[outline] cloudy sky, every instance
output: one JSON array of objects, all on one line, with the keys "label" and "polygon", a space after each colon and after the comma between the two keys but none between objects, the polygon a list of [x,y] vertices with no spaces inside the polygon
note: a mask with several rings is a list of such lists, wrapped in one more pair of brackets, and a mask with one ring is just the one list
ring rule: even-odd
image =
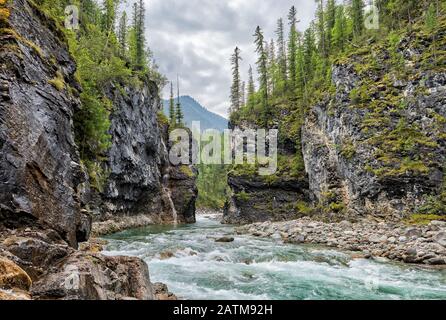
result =
[{"label": "cloudy sky", "polygon": [[[278,17],[286,18],[289,8],[294,4],[297,8],[300,20],[299,29],[305,29],[313,18],[316,7],[314,0],[161,0],[146,0],[146,17],[147,38],[161,72],[170,79],[176,79],[177,72],[181,79],[181,94],[192,96],[208,109],[223,116],[227,117],[227,112],[229,105],[229,94],[231,82],[231,68],[229,60],[235,46],[241,47],[243,60],[242,67],[242,73],[245,80],[249,64],[254,65],[256,60],[252,36],[257,25],[261,26],[264,30],[267,39],[273,37]],[[168,90],[166,87],[163,97],[168,97]]]}]

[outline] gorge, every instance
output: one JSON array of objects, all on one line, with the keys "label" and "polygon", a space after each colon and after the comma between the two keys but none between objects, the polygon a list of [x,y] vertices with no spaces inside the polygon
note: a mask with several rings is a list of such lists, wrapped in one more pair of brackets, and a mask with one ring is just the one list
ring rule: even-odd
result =
[{"label": "gorge", "polygon": [[[439,7],[434,28],[424,22],[427,1],[421,1],[417,12],[406,25],[382,37],[376,33],[353,35],[345,43],[346,48],[324,53],[316,47],[315,25],[302,35],[294,34],[292,13],[290,38],[301,46],[301,51],[288,54],[299,67],[308,69],[301,78],[285,68],[286,79],[281,79],[279,64],[267,62],[260,27],[256,30],[260,81],[258,91],[254,85],[247,99],[239,97],[239,83],[234,83],[229,128],[246,129],[270,128],[279,130],[278,170],[274,175],[258,176],[259,163],[213,167],[185,164],[173,166],[168,155],[174,144],[168,139],[172,129],[185,127],[181,120],[181,102],[174,122],[163,114],[168,104],[159,95],[165,80],[148,57],[142,35],[144,31],[144,2],[135,3],[136,17],[129,36],[115,31],[116,18],[110,7],[87,1],[82,2],[81,30],[63,28],[64,1],[0,0],[0,300],[28,299],[43,300],[128,300],[179,299],[444,299],[446,295],[446,166],[446,23],[445,6]],[[209,122],[227,123],[206,113]],[[263,70],[275,76],[262,77]],[[196,105],[190,96],[182,99]]]}]

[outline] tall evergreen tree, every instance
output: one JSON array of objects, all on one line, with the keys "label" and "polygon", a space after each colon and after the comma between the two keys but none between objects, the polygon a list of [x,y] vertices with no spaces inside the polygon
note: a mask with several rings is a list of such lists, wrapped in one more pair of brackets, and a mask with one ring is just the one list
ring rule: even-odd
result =
[{"label": "tall evergreen tree", "polygon": [[342,6],[338,6],[336,10],[336,16],[335,23],[334,27],[332,31],[332,46],[336,48],[336,50],[340,50],[341,52],[344,50],[346,41],[347,39],[347,30],[346,32],[347,24],[346,17],[344,11],[344,7]]},{"label": "tall evergreen tree", "polygon": [[176,113],[176,123],[178,126],[182,126],[184,125],[183,120],[184,122],[184,115],[182,109],[180,98],[180,84],[179,77],[177,77],[177,86],[178,92],[177,96]]},{"label": "tall evergreen tree", "polygon": [[327,1],[326,14],[326,30],[327,40],[326,44],[328,48],[328,52],[329,50],[331,52],[333,41],[333,30],[335,26],[336,22],[336,1],[334,0],[329,0]]},{"label": "tall evergreen tree", "polygon": [[231,91],[230,100],[231,98],[231,110],[233,111],[237,111],[240,109],[241,105],[241,83],[240,70],[239,68],[241,59],[240,52],[241,54],[240,48],[236,47],[232,56],[231,55],[232,73],[233,77]]},{"label": "tall evergreen tree", "polygon": [[256,29],[254,36],[255,38],[256,51],[258,55],[258,59],[257,64],[259,76],[259,82],[260,86],[259,90],[261,94],[262,98],[262,109],[264,113],[264,124],[267,125],[269,119],[268,100],[268,71],[267,67],[268,61],[268,56],[265,50],[265,42],[263,33],[259,25]]},{"label": "tall evergreen tree", "polygon": [[251,110],[254,105],[254,98],[256,90],[255,85],[255,83],[253,75],[253,70],[251,64],[248,71],[248,78],[247,97],[247,105]]},{"label": "tall evergreen tree", "polygon": [[283,20],[284,19],[280,18],[277,23],[277,28],[276,32],[277,38],[277,44],[278,50],[277,57],[278,65],[280,70],[281,80],[284,82],[288,81],[287,80],[287,61],[286,44],[284,30],[284,25]]},{"label": "tall evergreen tree", "polygon": [[124,11],[120,19],[118,31],[118,39],[120,47],[121,55],[121,56],[125,56],[125,54],[127,50],[127,42],[128,32],[127,27],[128,29],[127,22],[127,15],[126,11]]},{"label": "tall evergreen tree", "polygon": [[143,0],[140,0],[134,4],[133,11],[133,29],[132,42],[131,44],[133,48],[132,52],[133,54],[133,60],[136,70],[143,70],[146,66],[147,63],[146,58],[146,50],[145,27],[145,6]]},{"label": "tall evergreen tree", "polygon": [[362,34],[364,27],[364,16],[363,12],[364,8],[364,4],[363,0],[352,0],[351,13],[351,15],[353,23],[353,28],[354,36],[359,37],[357,36],[363,35]]},{"label": "tall evergreen tree", "polygon": [[271,40],[269,45],[267,55],[268,53],[268,63],[267,67],[268,71],[268,90],[271,96],[275,91],[275,84],[277,79],[276,75],[277,75],[276,51],[276,47],[274,41],[275,40]]},{"label": "tall evergreen tree", "polygon": [[116,9],[117,5],[115,0],[104,0],[103,7],[104,5],[103,24],[102,22],[103,31],[107,33],[111,33],[114,32],[115,25],[116,19]]},{"label": "tall evergreen tree", "polygon": [[246,82],[244,81],[242,81],[240,93],[241,101],[241,105],[239,106],[244,107],[246,104]]},{"label": "tall evergreen tree", "polygon": [[326,32],[325,17],[324,8],[324,4],[323,0],[316,0],[317,5],[318,4],[316,16],[317,16],[317,27],[319,43],[319,48],[321,53],[323,57],[327,57],[328,56],[328,52],[326,43],[327,39]]},{"label": "tall evergreen tree", "polygon": [[289,87],[294,95],[296,88],[296,74],[297,76],[296,63],[297,41],[298,40],[297,25],[298,22],[297,17],[297,12],[296,7],[292,6],[289,12],[288,19],[290,27],[289,39],[288,44],[288,69],[289,69],[288,73]]},{"label": "tall evergreen tree", "polygon": [[176,125],[176,114],[174,94],[173,82],[171,80],[170,84],[171,88],[170,92],[169,107],[169,118],[171,127],[175,127]]}]

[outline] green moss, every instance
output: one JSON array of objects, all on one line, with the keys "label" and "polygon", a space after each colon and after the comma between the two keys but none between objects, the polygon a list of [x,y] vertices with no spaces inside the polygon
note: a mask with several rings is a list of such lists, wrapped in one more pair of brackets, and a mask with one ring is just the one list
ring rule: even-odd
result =
[{"label": "green moss", "polygon": [[345,159],[350,160],[356,155],[356,148],[352,141],[350,140],[346,140],[340,149],[340,153]]},{"label": "green moss", "polygon": [[245,202],[250,200],[251,197],[249,193],[247,193],[244,191],[241,192],[236,194],[235,196],[237,199],[237,200]]},{"label": "green moss", "polygon": [[181,173],[185,174],[186,176],[190,178],[194,177],[194,174],[192,170],[189,166],[185,165],[182,165],[180,168]]},{"label": "green moss", "polygon": [[157,120],[160,127],[165,127],[169,125],[169,120],[162,111],[159,111],[157,114]]},{"label": "green moss", "polygon": [[50,80],[48,80],[48,83],[52,85],[59,91],[61,91],[65,89],[65,83],[64,78],[61,72],[59,71],[56,72],[56,77]]},{"label": "green moss", "polygon": [[442,216],[430,214],[412,214],[409,218],[404,221],[409,224],[422,225],[426,225],[430,223],[432,221],[438,220],[442,221],[446,221],[446,216]]},{"label": "green moss", "polygon": [[24,38],[18,34],[15,30],[8,28],[0,28],[0,34],[6,34],[11,36],[19,42],[31,48],[39,57],[43,58],[44,56],[42,51],[41,48],[36,45],[36,44],[29,40]]},{"label": "green moss", "polygon": [[310,206],[307,202],[303,201],[299,201],[295,204],[294,209],[299,213],[305,215],[309,215],[314,212],[314,208]]},{"label": "green moss", "polygon": [[88,174],[90,178],[90,184],[92,188],[100,192],[104,191],[105,184],[107,181],[110,174],[110,172],[109,171],[104,169],[99,163],[91,161],[82,161],[82,163],[87,169]]}]

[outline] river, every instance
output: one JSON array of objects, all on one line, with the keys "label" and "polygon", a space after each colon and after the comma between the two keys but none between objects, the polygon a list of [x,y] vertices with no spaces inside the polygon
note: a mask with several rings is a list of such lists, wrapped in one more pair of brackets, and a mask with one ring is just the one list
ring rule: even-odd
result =
[{"label": "river", "polygon": [[[164,282],[180,299],[206,299],[241,300],[264,299],[269,300],[344,299],[446,299],[446,270],[438,270],[389,262],[352,258],[351,254],[317,246],[283,244],[280,240],[255,238],[247,235],[234,235],[234,227],[220,225],[217,215],[199,215],[196,224],[181,226],[154,226],[126,231],[107,237],[109,242],[104,253],[108,255],[125,255],[141,257],[149,266],[152,282]],[[229,243],[216,243],[215,239],[226,235],[234,236],[236,241]]]}]

